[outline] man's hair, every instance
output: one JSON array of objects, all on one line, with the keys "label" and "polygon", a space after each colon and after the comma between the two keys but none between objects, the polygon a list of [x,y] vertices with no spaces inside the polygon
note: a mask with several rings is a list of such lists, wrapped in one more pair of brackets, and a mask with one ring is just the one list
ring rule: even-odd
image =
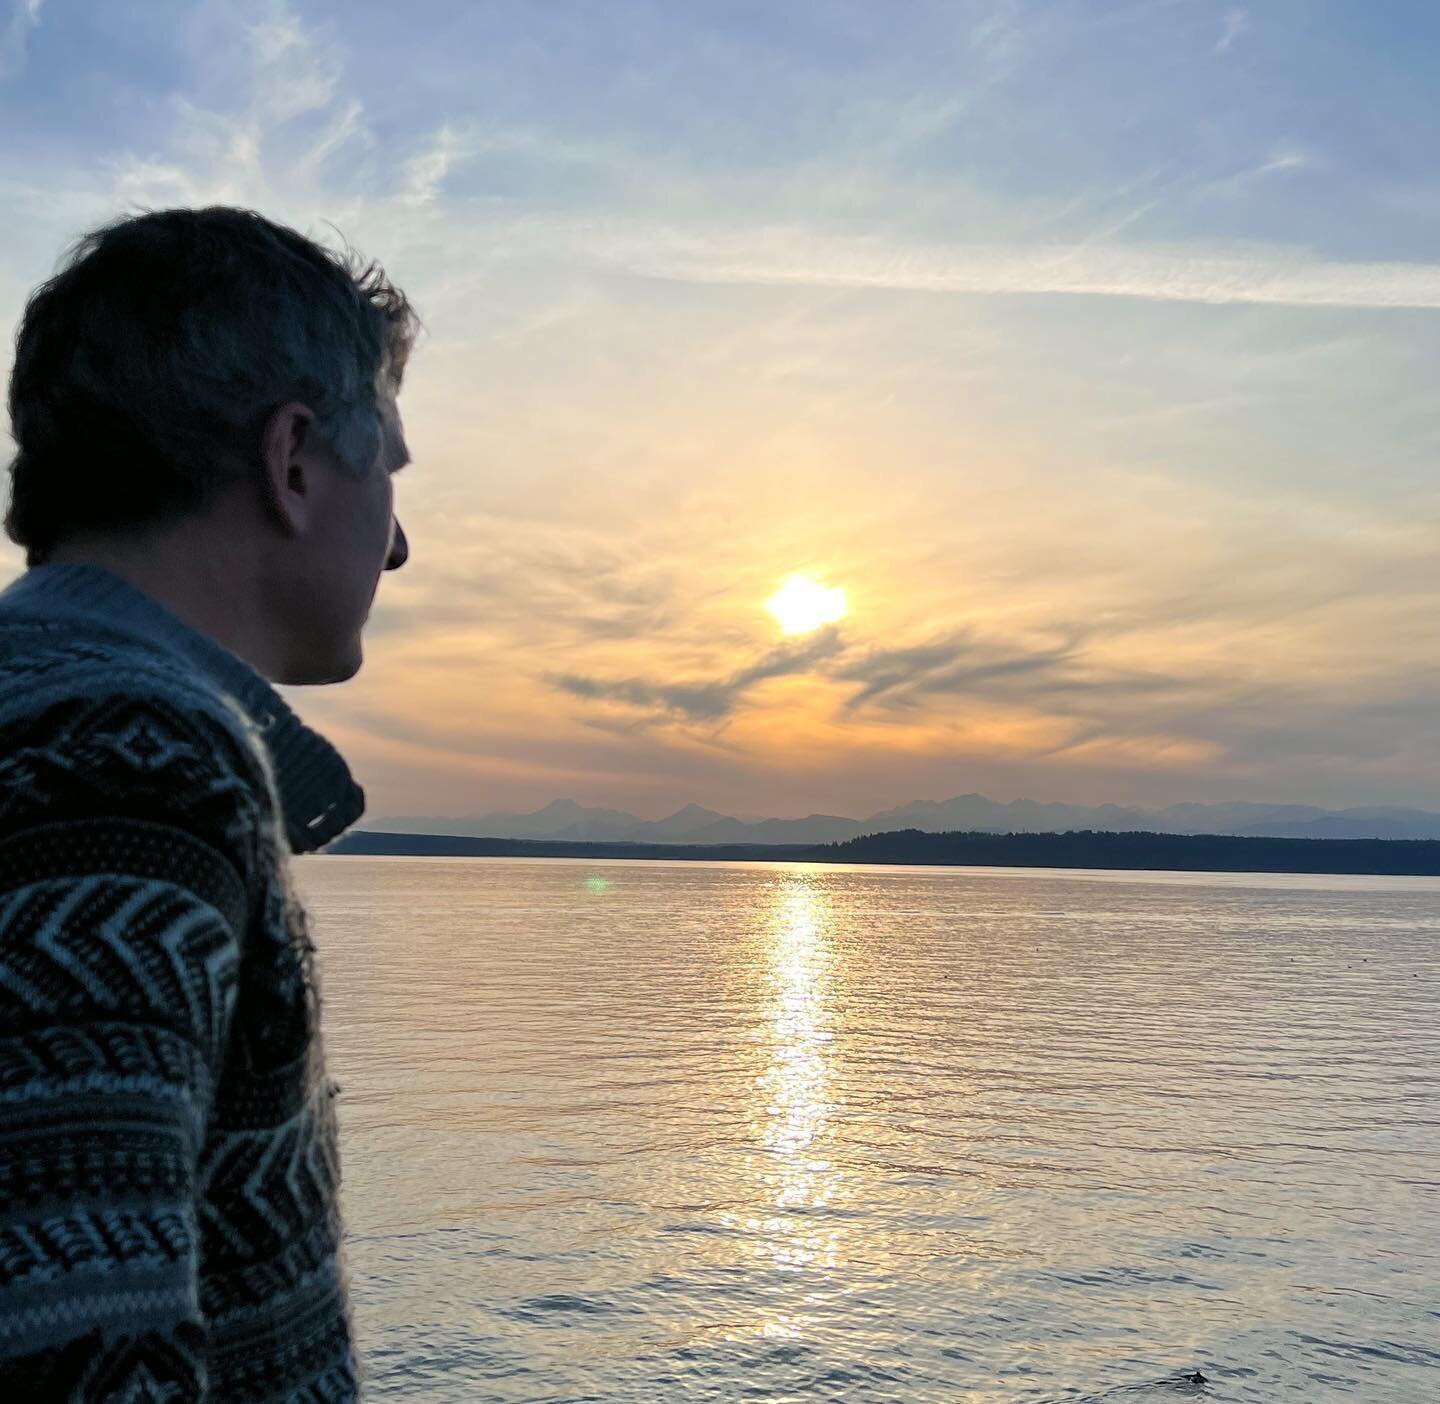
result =
[{"label": "man's hair", "polygon": [[351,472],[368,473],[380,445],[377,395],[382,385],[396,392],[419,324],[411,305],[377,264],[328,249],[250,210],[217,207],[151,212],[117,220],[82,237],[28,301],[17,342],[8,403],[16,446],[5,531],[39,565],[63,537],[78,530],[121,531],[175,520],[207,507],[221,490],[259,471],[262,428],[275,409],[294,399],[314,411],[318,428]]}]

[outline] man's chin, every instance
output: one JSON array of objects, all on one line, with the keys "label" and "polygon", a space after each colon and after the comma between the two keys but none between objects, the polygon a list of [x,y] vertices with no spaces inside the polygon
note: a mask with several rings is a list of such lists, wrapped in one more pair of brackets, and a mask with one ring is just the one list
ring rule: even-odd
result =
[{"label": "man's chin", "polygon": [[288,686],[316,686],[343,683],[353,678],[359,671],[363,662],[363,653],[358,639],[350,651],[338,656],[303,660],[293,665],[279,681]]}]

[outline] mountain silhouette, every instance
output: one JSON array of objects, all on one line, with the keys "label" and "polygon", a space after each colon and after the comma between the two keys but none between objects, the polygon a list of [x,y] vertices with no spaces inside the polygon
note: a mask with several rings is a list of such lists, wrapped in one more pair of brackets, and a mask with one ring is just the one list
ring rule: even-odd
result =
[{"label": "mountain silhouette", "polygon": [[1240,802],[1215,804],[1179,803],[1156,811],[1105,803],[1094,807],[1020,799],[1006,804],[972,792],[941,801],[922,800],[878,812],[864,819],[814,813],[803,818],[744,820],[690,803],[661,820],[648,821],[621,810],[585,806],[570,798],[556,800],[534,812],[497,811],[465,816],[380,817],[361,824],[361,830],[512,839],[697,844],[735,843],[804,844],[837,842],[910,828],[924,832],[1058,833],[1078,830],[1248,837],[1362,839],[1440,839],[1440,814],[1412,808],[1376,806],[1329,810],[1313,806]]}]

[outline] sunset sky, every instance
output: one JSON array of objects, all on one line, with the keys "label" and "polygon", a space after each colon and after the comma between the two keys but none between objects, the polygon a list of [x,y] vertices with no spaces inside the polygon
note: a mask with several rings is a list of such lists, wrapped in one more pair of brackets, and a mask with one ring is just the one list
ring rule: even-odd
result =
[{"label": "sunset sky", "polygon": [[[28,291],[85,228],[128,209],[217,202],[246,204],[319,237],[333,224],[408,290],[427,324],[402,400],[414,463],[396,483],[411,564],[382,583],[363,673],[350,684],[288,695],[348,756],[378,815],[537,807],[561,795],[658,817],[690,800],[739,815],[853,814],[967,791],[1089,803],[1235,799],[1440,807],[1440,43],[1440,8],[1426,0],[1125,0],[330,0],[295,3],[3,0],[0,23],[0,321],[8,344]],[[845,617],[788,632],[767,605],[794,575],[844,596]],[[4,544],[0,579],[21,567]]]}]

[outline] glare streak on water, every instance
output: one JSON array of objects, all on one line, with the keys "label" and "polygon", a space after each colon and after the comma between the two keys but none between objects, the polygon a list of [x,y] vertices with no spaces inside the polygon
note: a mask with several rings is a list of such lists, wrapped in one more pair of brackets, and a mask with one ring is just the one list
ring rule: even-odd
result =
[{"label": "glare streak on water", "polygon": [[847,1400],[1081,1401],[1157,1399],[1435,1401],[1440,1387],[1440,880],[318,856],[295,864],[321,955],[328,1057],[339,1081],[350,1273],[370,1398],[463,1401]]}]

